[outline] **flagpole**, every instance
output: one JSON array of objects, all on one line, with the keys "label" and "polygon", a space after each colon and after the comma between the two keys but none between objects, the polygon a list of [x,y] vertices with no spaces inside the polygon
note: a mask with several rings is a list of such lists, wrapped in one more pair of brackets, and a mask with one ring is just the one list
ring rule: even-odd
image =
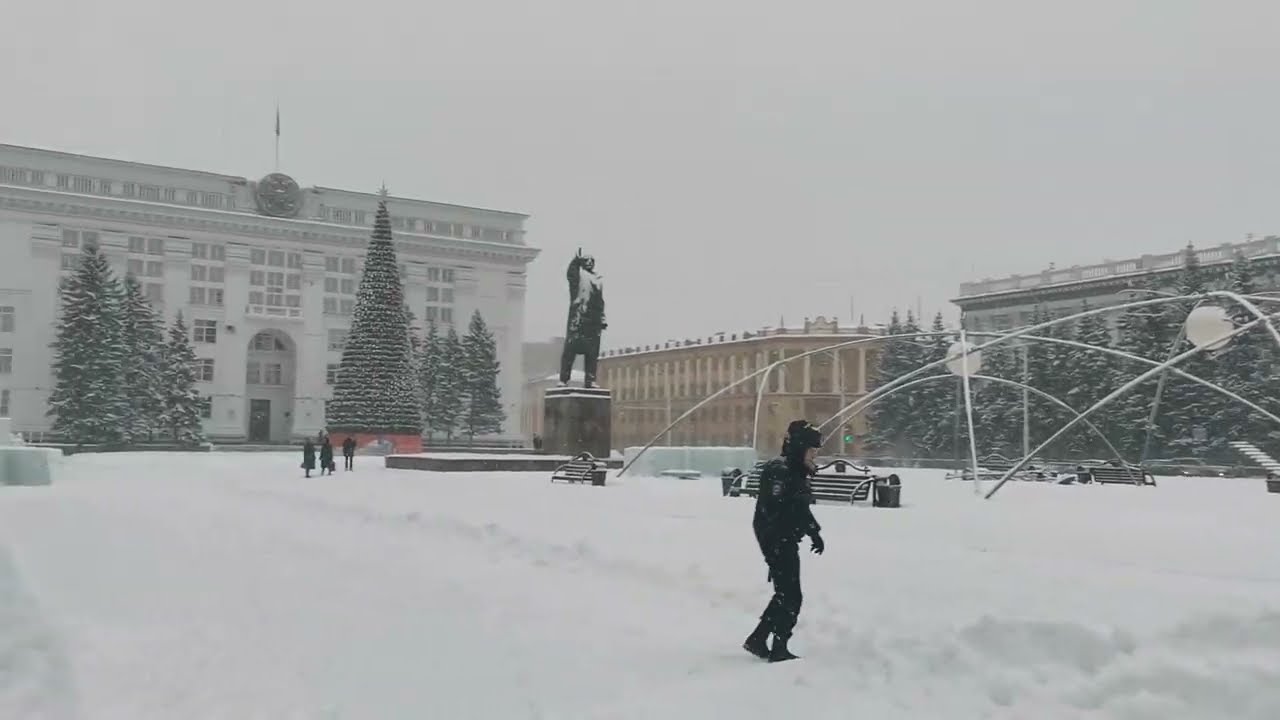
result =
[{"label": "flagpole", "polygon": [[275,172],[279,172],[279,158],[280,136],[280,115],[279,104],[277,103],[275,130]]}]

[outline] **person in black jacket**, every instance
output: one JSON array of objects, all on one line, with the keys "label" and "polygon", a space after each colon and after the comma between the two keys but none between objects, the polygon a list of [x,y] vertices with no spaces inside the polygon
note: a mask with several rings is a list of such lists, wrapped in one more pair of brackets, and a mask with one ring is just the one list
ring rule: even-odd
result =
[{"label": "person in black jacket", "polygon": [[311,470],[315,468],[316,458],[316,448],[309,436],[304,442],[303,451],[303,461],[301,466],[305,472],[305,476],[309,478]]},{"label": "person in black jacket", "polygon": [[319,451],[320,471],[320,475],[332,474],[334,469],[333,454],[333,448],[329,436],[326,434],[321,436],[321,443]]},{"label": "person in black jacket", "polygon": [[344,469],[348,471],[353,470],[353,460],[357,442],[353,436],[349,435],[343,441],[342,446],[344,461]]},{"label": "person in black jacket", "polygon": [[[825,548],[819,525],[809,509],[812,503],[809,482],[822,441],[821,433],[806,421],[798,419],[789,425],[781,456],[770,461],[762,468],[753,523],[754,532],[769,570],[768,577],[774,588],[773,597],[761,616],[759,624],[742,645],[750,653],[773,662],[797,658],[786,646],[796,624],[802,601],[798,543],[807,534],[811,539],[813,553],[822,554]],[[771,648],[767,642],[770,632],[774,638]]]}]

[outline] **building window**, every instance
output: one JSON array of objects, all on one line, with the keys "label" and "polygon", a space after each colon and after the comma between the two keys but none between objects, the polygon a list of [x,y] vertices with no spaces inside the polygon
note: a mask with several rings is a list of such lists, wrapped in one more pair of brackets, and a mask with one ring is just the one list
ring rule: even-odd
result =
[{"label": "building window", "polygon": [[296,273],[291,273],[286,276],[286,288],[292,290],[296,290],[300,289],[301,274]]},{"label": "building window", "polygon": [[283,367],[281,363],[267,363],[264,365],[263,380],[263,384],[270,385],[280,385],[284,384],[283,375]]},{"label": "building window", "polygon": [[0,348],[0,374],[12,374],[12,360],[13,352],[12,348]]},{"label": "building window", "polygon": [[0,417],[10,417],[10,389],[2,389],[0,392]]},{"label": "building window", "polygon": [[58,174],[56,177],[56,187],[59,189],[69,189],[71,184],[71,176],[66,174]]},{"label": "building window", "polygon": [[129,183],[127,182],[122,184],[122,194],[126,197],[134,197],[137,193],[137,187],[135,183]]},{"label": "building window", "polygon": [[452,304],[454,301],[454,292],[453,288],[442,288],[441,301],[447,304]]},{"label": "building window", "polygon": [[441,274],[440,268],[436,267],[429,267],[427,271],[427,277],[428,281],[433,282],[439,282]]},{"label": "building window", "polygon": [[197,319],[193,321],[193,342],[200,343],[215,344],[217,340],[217,321],[202,319]]},{"label": "building window", "polygon": [[338,298],[331,296],[325,296],[323,299],[323,312],[326,314],[336,314],[338,309]]},{"label": "building window", "polygon": [[352,275],[356,273],[356,262],[355,258],[341,258],[341,273]]},{"label": "building window", "polygon": [[146,264],[146,277],[163,277],[163,263],[159,261],[148,261]]},{"label": "building window", "polygon": [[303,266],[301,253],[289,253],[287,257],[287,267],[293,269],[301,269]]},{"label": "building window", "polygon": [[144,265],[143,260],[136,259],[128,259],[126,263],[126,273],[135,277],[143,275]]},{"label": "building window", "polygon": [[340,300],[340,313],[343,315],[350,315],[353,313],[355,301],[351,299],[344,299],[346,298]]},{"label": "building window", "polygon": [[325,258],[325,268],[326,272],[335,273],[339,272],[339,257],[329,256]]},{"label": "building window", "polygon": [[196,264],[191,264],[191,280],[202,282],[206,280],[208,276],[208,270],[207,266]]},{"label": "building window", "polygon": [[434,287],[426,287],[427,295],[427,301],[432,302],[438,302],[440,297],[440,288]]},{"label": "building window", "polygon": [[261,352],[287,352],[288,349],[280,338],[268,332],[261,332],[254,336],[251,342],[251,346],[254,351]]},{"label": "building window", "polygon": [[265,271],[255,270],[250,272],[250,278],[249,285],[257,287],[265,286],[266,282],[266,275]]},{"label": "building window", "polygon": [[186,204],[191,205],[196,205],[198,202],[198,193],[195,191],[186,191]]},{"label": "building window", "polygon": [[211,358],[199,358],[196,362],[196,380],[199,382],[212,382],[214,378],[214,360]]},{"label": "building window", "polygon": [[355,213],[355,224],[359,225],[363,225],[367,224],[366,211],[361,210],[357,210]]},{"label": "building window", "polygon": [[217,261],[225,261],[225,246],[220,244],[212,244],[210,247],[210,259]]},{"label": "building window", "polygon": [[200,399],[200,417],[203,419],[210,419],[212,416],[212,396],[202,396]]},{"label": "building window", "polygon": [[0,306],[0,332],[14,332],[15,328],[15,308],[11,306]]},{"label": "building window", "polygon": [[208,259],[209,247],[206,243],[192,243],[191,248],[191,253],[193,258],[202,259]]},{"label": "building window", "polygon": [[261,291],[250,291],[248,295],[250,305],[256,305],[260,306],[264,304],[264,293]]},{"label": "building window", "polygon": [[246,384],[255,385],[261,384],[261,364],[257,362],[248,362],[246,365]]},{"label": "building window", "polygon": [[140,189],[141,198],[145,201],[160,202],[160,187],[142,185]]},{"label": "building window", "polygon": [[79,248],[79,235],[78,231],[66,229],[62,229],[62,246],[69,248]]},{"label": "building window", "polygon": [[250,262],[254,265],[266,265],[266,250],[257,248],[253,248],[250,252]]},{"label": "building window", "polygon": [[339,279],[334,277],[326,277],[324,285],[325,292],[332,293],[337,293],[339,286]]},{"label": "building window", "polygon": [[154,305],[159,305],[163,303],[164,298],[163,285],[158,283],[147,283],[145,287],[145,298]]},{"label": "building window", "polygon": [[427,306],[425,309],[425,320],[434,322],[439,320],[439,308],[436,306]]},{"label": "building window", "polygon": [[73,271],[78,268],[79,260],[79,256],[74,254],[63,254],[61,258],[61,269],[65,271]]},{"label": "building window", "polygon": [[131,253],[145,253],[146,241],[143,237],[135,237],[131,236],[128,240],[128,251]]},{"label": "building window", "polygon": [[225,268],[221,266],[210,266],[208,274],[209,278],[209,282],[216,283],[223,283],[224,281]]},{"label": "building window", "polygon": [[147,254],[154,255],[164,255],[164,240],[161,238],[149,238],[147,241]]},{"label": "building window", "polygon": [[454,270],[451,268],[443,268],[441,272],[441,281],[448,284],[452,284],[454,281]]},{"label": "building window", "polygon": [[76,176],[74,179],[74,188],[76,192],[85,193],[93,193],[93,180],[90,178]]},{"label": "building window", "polygon": [[274,267],[283,267],[285,264],[285,252],[274,250],[268,252],[268,265]]},{"label": "building window", "polygon": [[223,195],[218,193],[201,193],[202,205],[207,208],[221,208],[223,205]]},{"label": "building window", "polygon": [[354,295],[356,291],[356,281],[351,278],[345,278],[341,280],[341,294]]},{"label": "building window", "polygon": [[348,333],[348,329],[328,329],[328,349],[332,351],[340,351],[344,349]]}]

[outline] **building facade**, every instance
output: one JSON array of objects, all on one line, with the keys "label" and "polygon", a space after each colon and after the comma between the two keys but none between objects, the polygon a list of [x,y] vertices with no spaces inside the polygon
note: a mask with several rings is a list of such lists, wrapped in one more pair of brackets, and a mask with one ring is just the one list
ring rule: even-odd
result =
[{"label": "building facade", "polygon": [[48,430],[47,401],[52,385],[50,345],[57,329],[60,279],[74,271],[85,243],[98,244],[118,274],[133,273],[168,324],[181,312],[188,324],[196,353],[207,435],[216,440],[280,442],[319,432],[350,322],[377,201],[387,200],[408,305],[420,330],[429,319],[464,332],[472,311],[480,310],[494,334],[502,367],[500,381],[509,427],[514,428],[521,417],[521,363],[526,267],[539,252],[525,244],[524,214],[318,187],[302,188],[293,179],[276,172],[255,183],[242,177],[163,167],[0,144],[0,416],[12,416],[14,430],[37,436]]},{"label": "building facade", "polygon": [[1186,251],[1194,252],[1209,276],[1210,285],[1221,285],[1227,269],[1238,251],[1251,259],[1260,291],[1280,289],[1280,235],[1202,249],[1186,249],[1161,255],[1145,255],[1124,260],[1062,269],[1050,268],[1037,274],[1021,275],[963,283],[958,296],[952,301],[961,309],[963,326],[969,331],[1003,331],[1030,324],[1037,307],[1058,316],[1079,312],[1085,300],[1093,307],[1109,306],[1140,298],[1130,291],[1152,282],[1158,285],[1171,284],[1183,264]]},{"label": "building facade", "polygon": [[[837,321],[819,317],[798,328],[770,328],[726,336],[723,332],[709,337],[605,352],[600,359],[600,384],[613,390],[613,445],[616,450],[645,445],[675,419],[713,393],[775,361],[839,343],[883,334],[879,328],[840,327]],[[659,441],[665,446],[753,446],[763,452],[774,452],[789,422],[802,417],[818,424],[835,415],[840,408],[867,393],[869,373],[873,373],[880,343],[872,342],[820,353],[783,365],[770,374],[765,388],[758,435],[752,436],[759,377],[747,381],[702,408]],[[867,425],[861,414],[846,426],[832,430],[838,435],[825,447],[828,452],[860,455]]]}]

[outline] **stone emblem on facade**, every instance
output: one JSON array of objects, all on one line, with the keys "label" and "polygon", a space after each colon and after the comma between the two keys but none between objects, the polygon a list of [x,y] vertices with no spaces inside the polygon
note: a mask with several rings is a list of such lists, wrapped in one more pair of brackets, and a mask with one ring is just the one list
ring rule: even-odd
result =
[{"label": "stone emblem on facade", "polygon": [[260,212],[271,217],[296,217],[302,209],[302,190],[294,179],[282,173],[271,173],[258,182],[255,191],[255,199]]}]

